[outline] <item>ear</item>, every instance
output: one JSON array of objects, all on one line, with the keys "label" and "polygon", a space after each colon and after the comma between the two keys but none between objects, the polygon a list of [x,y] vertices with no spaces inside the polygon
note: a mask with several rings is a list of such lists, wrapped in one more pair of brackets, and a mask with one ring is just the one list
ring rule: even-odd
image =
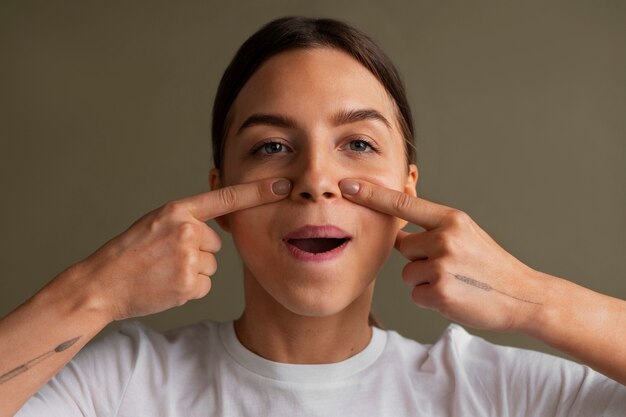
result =
[{"label": "ear", "polygon": [[416,164],[409,164],[409,171],[406,178],[406,184],[405,182],[404,192],[414,197],[417,197],[416,189],[416,185],[419,177],[419,173]]},{"label": "ear", "polygon": [[[211,168],[209,175],[209,183],[211,191],[219,189],[223,187],[222,182],[220,175],[220,170],[215,168]],[[227,215],[217,217],[214,219],[221,229],[225,231],[230,233],[231,231]]]},{"label": "ear", "polygon": [[[417,198],[416,186],[419,176],[419,172],[416,164],[409,164],[409,168],[408,173],[406,177],[405,182],[403,189],[403,192]],[[403,228],[409,223],[404,220],[399,220],[400,224],[399,230]]]}]

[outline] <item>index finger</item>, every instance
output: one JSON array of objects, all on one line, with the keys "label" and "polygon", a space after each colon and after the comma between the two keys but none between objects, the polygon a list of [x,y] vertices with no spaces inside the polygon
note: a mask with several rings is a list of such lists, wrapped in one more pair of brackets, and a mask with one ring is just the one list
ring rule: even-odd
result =
[{"label": "index finger", "polygon": [[359,204],[373,209],[405,220],[429,230],[439,227],[444,223],[445,216],[452,208],[416,197],[362,180],[344,179],[339,183],[343,196],[352,201]]},{"label": "index finger", "polygon": [[253,182],[228,186],[182,199],[181,202],[188,204],[192,215],[199,220],[205,221],[236,211],[278,201],[285,198],[289,194],[291,187],[291,182],[286,179],[266,179]]}]

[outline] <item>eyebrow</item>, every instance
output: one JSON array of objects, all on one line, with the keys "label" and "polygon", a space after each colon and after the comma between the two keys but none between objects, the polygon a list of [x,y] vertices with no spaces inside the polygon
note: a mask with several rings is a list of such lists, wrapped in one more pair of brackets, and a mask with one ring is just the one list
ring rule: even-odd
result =
[{"label": "eyebrow", "polygon": [[[391,123],[378,111],[374,109],[368,108],[366,109],[348,109],[342,110],[335,114],[331,119],[334,126],[338,126],[368,120],[372,120],[384,123],[387,128],[391,130]],[[283,128],[293,129],[297,127],[297,122],[293,118],[278,114],[254,113],[246,119],[238,129],[237,136],[244,130],[253,126],[260,125],[265,125]]]},{"label": "eyebrow", "polygon": [[378,111],[374,109],[351,109],[347,110],[342,110],[337,113],[332,119],[335,126],[346,124],[353,123],[360,121],[370,120],[379,121],[384,123],[388,129],[391,129],[391,123]]},{"label": "eyebrow", "polygon": [[241,133],[245,129],[258,125],[264,125],[294,129],[297,125],[296,121],[292,118],[285,116],[277,114],[255,113],[248,117],[242,124],[237,131],[237,135]]}]

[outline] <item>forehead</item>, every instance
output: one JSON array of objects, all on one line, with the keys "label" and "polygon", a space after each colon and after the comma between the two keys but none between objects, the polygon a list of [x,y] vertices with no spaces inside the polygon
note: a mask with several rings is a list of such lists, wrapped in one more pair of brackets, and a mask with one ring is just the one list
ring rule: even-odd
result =
[{"label": "forehead", "polygon": [[230,130],[237,127],[248,115],[258,112],[274,112],[289,115],[303,124],[316,122],[339,110],[347,108],[372,108],[377,110],[390,120],[395,120],[395,104],[380,81],[366,68],[345,52],[336,49],[321,47],[287,51],[276,55],[264,62],[244,86],[233,104]]}]

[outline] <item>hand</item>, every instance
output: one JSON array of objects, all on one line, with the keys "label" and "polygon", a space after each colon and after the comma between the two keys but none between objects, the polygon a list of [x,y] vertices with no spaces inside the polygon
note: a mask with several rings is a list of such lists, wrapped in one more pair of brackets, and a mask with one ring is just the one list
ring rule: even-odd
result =
[{"label": "hand", "polygon": [[217,263],[214,254],[221,249],[220,236],[205,223],[210,219],[235,211],[277,201],[286,197],[287,193],[283,195],[274,194],[272,186],[277,180],[263,180],[256,182],[231,186],[170,202],[140,218],[124,232],[108,242],[87,258],[73,267],[80,282],[75,282],[75,288],[89,288],[89,294],[95,294],[95,305],[110,321],[151,314],[184,304],[189,300],[204,297],[211,288],[211,276],[217,271]]},{"label": "hand", "polygon": [[[412,299],[419,306],[437,311],[449,319],[472,327],[500,331],[514,331],[523,328],[537,310],[542,307],[541,282],[532,274],[533,270],[504,250],[466,214],[462,211],[360,180],[342,180],[340,184],[344,197],[356,203],[405,220],[424,228],[424,232],[411,234],[401,230],[397,234],[395,248],[410,261],[402,271],[403,280],[412,288]],[[358,191],[352,195],[347,193],[350,187],[351,182],[359,185]]]}]

